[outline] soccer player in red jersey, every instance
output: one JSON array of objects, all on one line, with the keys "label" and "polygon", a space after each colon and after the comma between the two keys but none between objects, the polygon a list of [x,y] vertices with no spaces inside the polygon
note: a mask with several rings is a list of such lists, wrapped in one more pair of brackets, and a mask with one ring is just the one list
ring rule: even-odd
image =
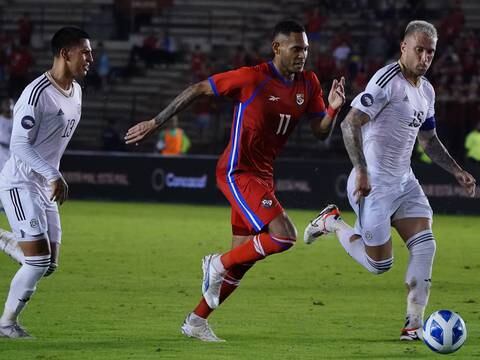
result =
[{"label": "soccer player in red jersey", "polygon": [[209,327],[206,317],[236,289],[245,273],[258,261],[268,256],[285,251],[295,243],[297,236],[296,228],[275,196],[273,176],[273,161],[302,117],[309,118],[312,130],[316,137],[323,140],[329,136],[337,114],[345,100],[343,79],[333,81],[328,97],[329,107],[325,106],[319,81],[313,72],[303,70],[308,52],[308,41],[304,27],[291,19],[277,23],[274,29],[272,47],[274,57],[272,61],[251,67],[245,67],[217,74],[187,88],[153,119],[139,123],[128,130],[125,139],[127,144],[138,143],[163,125],[169,119],[200,96],[227,96],[235,101],[231,138],[217,165],[217,185],[232,206],[231,219],[233,237],[231,250],[223,254],[213,254],[204,257],[202,266],[204,275],[202,287],[203,296],[198,305],[187,317],[182,327],[183,334],[205,341],[221,341]]}]

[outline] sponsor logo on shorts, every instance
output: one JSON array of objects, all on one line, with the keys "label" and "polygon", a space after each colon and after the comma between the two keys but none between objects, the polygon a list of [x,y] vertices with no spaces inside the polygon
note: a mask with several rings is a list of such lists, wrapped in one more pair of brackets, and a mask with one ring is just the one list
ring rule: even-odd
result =
[{"label": "sponsor logo on shorts", "polygon": [[365,94],[361,96],[361,103],[363,106],[368,107],[372,106],[374,102],[372,94],[366,93]]},{"label": "sponsor logo on shorts", "polygon": [[30,225],[33,229],[34,228],[38,227],[39,223],[38,225],[38,221],[37,219],[33,219],[30,221]]},{"label": "sponsor logo on shorts", "polygon": [[28,130],[33,128],[35,124],[35,120],[32,116],[26,115],[28,116],[24,116],[21,121],[21,124],[24,129]]},{"label": "sponsor logo on shorts", "polygon": [[273,204],[273,200],[269,199],[263,199],[261,203],[264,208],[271,208]]}]

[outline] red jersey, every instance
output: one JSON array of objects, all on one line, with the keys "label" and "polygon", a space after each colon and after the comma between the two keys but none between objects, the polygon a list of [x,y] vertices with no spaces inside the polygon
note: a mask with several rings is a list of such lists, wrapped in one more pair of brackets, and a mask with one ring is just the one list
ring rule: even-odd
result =
[{"label": "red jersey", "polygon": [[305,115],[309,117],[323,117],[325,113],[325,106],[319,81],[314,73],[310,71],[303,71],[295,75],[295,80],[289,80],[283,77],[270,61],[253,67],[243,67],[235,70],[217,74],[208,78],[213,91],[216,96],[226,96],[236,101],[230,142],[218,161],[217,168],[217,176],[225,175],[229,180],[236,173],[247,172],[270,182],[273,178],[273,162],[301,118]]}]

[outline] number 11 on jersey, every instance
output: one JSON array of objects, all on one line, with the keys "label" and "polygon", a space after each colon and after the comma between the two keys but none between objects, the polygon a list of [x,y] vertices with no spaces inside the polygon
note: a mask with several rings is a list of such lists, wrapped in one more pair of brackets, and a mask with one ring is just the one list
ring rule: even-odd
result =
[{"label": "number 11 on jersey", "polygon": [[276,135],[285,135],[291,118],[291,115],[289,114],[278,114],[280,115],[280,119],[278,128],[276,132]]}]

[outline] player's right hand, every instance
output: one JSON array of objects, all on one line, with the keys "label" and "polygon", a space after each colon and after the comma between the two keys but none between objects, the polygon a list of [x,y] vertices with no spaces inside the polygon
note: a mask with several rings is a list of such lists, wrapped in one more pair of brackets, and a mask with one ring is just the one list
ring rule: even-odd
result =
[{"label": "player's right hand", "polygon": [[356,174],[355,185],[354,196],[356,200],[358,204],[363,196],[364,197],[368,196],[371,191],[371,187],[367,169],[361,168],[363,169],[356,169]]},{"label": "player's right hand", "polygon": [[146,138],[152,133],[156,130],[157,126],[156,127],[155,118],[150,120],[141,122],[128,129],[127,133],[124,139],[125,139],[126,144],[130,144],[134,143],[136,144]]},{"label": "player's right hand", "polygon": [[53,201],[57,202],[61,205],[65,201],[67,200],[68,196],[68,185],[65,180],[62,176],[59,176],[61,177],[54,181],[50,184],[52,188],[52,194],[50,200]]}]

